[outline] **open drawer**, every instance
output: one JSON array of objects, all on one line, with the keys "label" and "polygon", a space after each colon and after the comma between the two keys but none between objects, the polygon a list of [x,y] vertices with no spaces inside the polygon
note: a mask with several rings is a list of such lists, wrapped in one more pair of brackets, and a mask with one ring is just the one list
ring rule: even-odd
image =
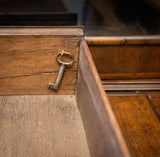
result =
[{"label": "open drawer", "polygon": [[135,37],[137,36],[123,37],[88,37],[86,38],[98,71],[100,75],[105,91],[111,107],[117,120],[125,140],[130,153],[132,157],[147,156],[159,156],[160,152],[160,85],[160,36],[143,36]]},{"label": "open drawer", "polygon": [[[128,150],[126,146],[117,123],[111,109],[97,72],[89,50],[83,36],[83,28],[79,27],[22,27],[16,28],[12,27],[6,28],[2,27],[0,30],[0,102],[0,157],[7,157],[11,156],[22,157],[38,157],[42,156],[48,157],[53,156],[58,157],[86,157],[91,156],[95,157],[112,156],[112,157],[129,156]],[[48,83],[56,80],[58,73],[59,65],[56,61],[56,53],[62,50],[70,52],[74,55],[74,64],[70,67],[66,68],[59,90],[57,91],[48,88]]]}]

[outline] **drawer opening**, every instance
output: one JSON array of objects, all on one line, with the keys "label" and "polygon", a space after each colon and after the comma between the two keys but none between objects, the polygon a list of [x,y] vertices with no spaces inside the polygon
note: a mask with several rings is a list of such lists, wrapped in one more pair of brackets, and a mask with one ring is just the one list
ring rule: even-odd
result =
[{"label": "drawer opening", "polygon": [[[110,107],[108,99],[107,99],[93,61],[89,50],[84,38],[83,27],[4,27],[0,29],[0,65],[0,124],[1,122],[0,131],[0,156],[6,157],[11,155],[20,157],[31,156],[36,157],[47,156],[45,157],[53,156],[88,157],[92,156],[96,157],[105,156],[123,156],[128,157],[129,153],[119,127]],[[70,52],[74,55],[74,62],[71,68],[66,68],[60,87],[58,91],[48,89],[48,83],[56,80],[59,70],[59,65],[56,61],[56,53],[62,50]]]}]

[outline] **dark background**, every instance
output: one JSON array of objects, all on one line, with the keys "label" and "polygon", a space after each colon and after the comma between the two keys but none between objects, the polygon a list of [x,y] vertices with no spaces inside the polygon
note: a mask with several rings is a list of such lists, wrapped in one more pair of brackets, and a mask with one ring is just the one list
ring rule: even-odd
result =
[{"label": "dark background", "polygon": [[147,35],[149,34],[156,35],[160,33],[160,6],[156,6],[151,3],[148,3],[149,0],[0,0],[0,26],[9,25],[29,25],[47,26],[72,25],[84,25],[86,29],[86,35],[133,35]]}]

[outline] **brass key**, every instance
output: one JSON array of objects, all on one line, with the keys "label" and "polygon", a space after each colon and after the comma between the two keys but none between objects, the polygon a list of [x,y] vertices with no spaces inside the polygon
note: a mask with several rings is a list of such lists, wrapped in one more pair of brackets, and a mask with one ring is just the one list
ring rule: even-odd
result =
[{"label": "brass key", "polygon": [[[65,66],[71,65],[73,63],[74,59],[73,55],[70,53],[63,50],[57,54],[56,59],[59,64],[61,64],[61,66],[59,70],[58,76],[56,82],[57,83],[49,83],[48,88],[56,90],[58,90],[59,87],[62,79],[63,77],[64,72],[65,68]],[[72,60],[69,62],[64,62],[59,59],[60,54],[61,56],[65,55],[69,56]]]}]

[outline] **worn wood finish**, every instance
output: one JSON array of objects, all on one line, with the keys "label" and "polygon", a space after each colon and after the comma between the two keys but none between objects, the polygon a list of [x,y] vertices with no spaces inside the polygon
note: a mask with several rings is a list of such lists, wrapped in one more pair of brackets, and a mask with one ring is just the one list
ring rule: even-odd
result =
[{"label": "worn wood finish", "polygon": [[76,78],[77,76],[77,72],[76,72],[69,71],[65,72],[60,86],[58,91],[50,89],[48,89],[48,83],[51,82],[56,82],[58,72],[54,72],[46,73],[31,75],[22,76],[5,78],[0,79],[0,95],[14,95],[33,94],[57,94],[75,94],[75,90],[77,82]]},{"label": "worn wood finish", "polygon": [[129,150],[132,156],[134,157],[145,156],[149,157],[150,156],[158,157],[160,153],[160,133],[159,135],[160,129],[160,123],[157,117],[152,109],[151,105],[147,99],[145,95],[132,95],[128,96],[122,95],[113,96],[109,95],[108,97],[115,115],[123,134]]},{"label": "worn wood finish", "polygon": [[[52,27],[44,27],[40,28],[36,27],[13,27],[5,28],[1,27],[0,30],[0,77],[0,95],[11,94],[74,94],[76,81],[77,70],[77,66],[79,50],[79,41],[83,31],[82,29],[73,27],[69,28],[65,27],[60,28]],[[74,64],[70,67],[65,67],[67,72],[64,76],[64,78],[62,81],[62,86],[58,92],[52,91],[47,88],[47,84],[50,82],[55,82],[57,78],[58,73],[60,66],[56,61],[56,57],[57,53],[62,50],[69,51],[74,55]]]},{"label": "worn wood finish", "polygon": [[117,156],[121,157],[122,156],[129,156],[128,152],[125,145],[124,141],[121,135],[120,131],[110,107],[109,103],[107,99],[100,80],[93,61],[89,50],[85,41],[83,39],[80,45],[79,69],[78,74],[77,97],[77,99],[85,130],[91,155],[91,156],[98,157],[112,156],[111,157]]},{"label": "worn wood finish", "polygon": [[74,95],[62,96],[64,95],[59,96],[0,96],[0,103],[1,101],[0,110],[0,157],[8,157],[12,156],[21,157],[49,157],[53,156],[58,157],[76,157],[88,157],[90,156],[84,131],[80,115],[78,110],[76,100]]},{"label": "worn wood finish", "polygon": [[160,45],[144,45],[138,46],[134,45],[130,45],[121,46],[123,45],[112,46],[114,45],[109,46],[105,45],[107,46],[90,46],[90,49],[94,60],[98,71],[101,77],[101,79],[127,79],[148,78],[160,78]]},{"label": "worn wood finish", "polygon": [[105,45],[146,45],[144,44],[151,45],[160,45],[160,35],[153,36],[153,35],[151,36],[117,36],[113,37],[99,36],[86,36],[85,39],[88,45],[91,46],[102,45],[100,46]]},{"label": "worn wood finish", "polygon": [[63,37],[45,36],[35,36],[37,35],[29,36],[18,36],[8,35],[6,36],[0,36],[0,62],[0,78],[15,76],[32,75],[32,74],[50,72],[58,71],[60,67],[56,60],[56,56],[59,51],[63,50],[71,52],[74,56],[75,60],[75,62],[69,70],[76,70],[77,68],[77,62],[79,49],[78,44],[79,46],[79,38],[74,37]]},{"label": "worn wood finish", "polygon": [[126,91],[127,90],[144,90],[142,91],[147,90],[160,90],[160,79],[139,79],[135,80],[104,80],[102,81],[103,85],[105,91],[113,91],[122,90],[120,91],[124,90]]},{"label": "worn wood finish", "polygon": [[144,73],[146,72],[140,73],[129,73],[123,72],[125,73],[101,73],[99,74],[101,79],[103,80],[107,80],[107,79],[111,80],[116,79],[114,80],[118,79],[116,80],[123,79],[132,79],[130,80],[135,79],[159,79],[160,77],[160,72],[150,72]]},{"label": "worn wood finish", "polygon": [[68,27],[64,26],[58,27],[50,26],[0,26],[0,34],[3,35],[49,35],[53,36],[51,35],[60,36],[83,36],[84,34],[83,26],[77,27],[79,26],[71,26],[73,27],[69,26]]}]

